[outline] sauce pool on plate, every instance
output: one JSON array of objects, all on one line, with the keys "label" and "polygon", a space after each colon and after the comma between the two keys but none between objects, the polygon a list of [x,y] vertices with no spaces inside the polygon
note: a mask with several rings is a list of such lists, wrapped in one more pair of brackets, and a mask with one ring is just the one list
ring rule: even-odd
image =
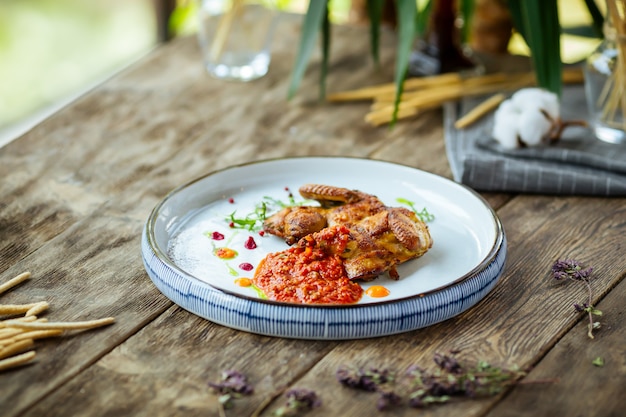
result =
[{"label": "sauce pool on plate", "polygon": [[359,284],[349,279],[345,271],[340,254],[345,250],[349,237],[349,231],[342,226],[328,228],[305,237],[298,244],[283,251],[269,254],[262,260],[256,271],[253,282],[269,299],[282,302],[313,304],[352,304],[358,302],[363,294],[363,290]]}]

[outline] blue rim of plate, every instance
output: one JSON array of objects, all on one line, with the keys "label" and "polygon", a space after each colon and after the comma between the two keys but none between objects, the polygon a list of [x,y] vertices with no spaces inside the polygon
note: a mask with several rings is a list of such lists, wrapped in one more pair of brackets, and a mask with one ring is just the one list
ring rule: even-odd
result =
[{"label": "blue rim of plate", "polygon": [[365,161],[419,170],[409,166],[371,159],[329,156],[325,157],[303,157],[270,159],[232,166],[211,173],[174,189],[154,208],[144,226],[141,243],[142,259],[147,273],[159,291],[176,304],[192,313],[215,323],[239,330],[262,335],[289,338],[323,340],[345,340],[385,336],[407,332],[430,326],[456,316],[472,307],[485,297],[495,286],[504,272],[507,253],[507,243],[504,229],[498,216],[482,197],[470,188],[434,174],[428,174],[461,187],[473,194],[492,215],[496,231],[496,238],[488,254],[475,268],[446,285],[414,296],[381,303],[330,306],[326,305],[290,304],[253,298],[231,293],[215,287],[189,274],[174,264],[156,242],[155,225],[160,209],[170,197],[194,183],[218,173],[251,165],[256,165],[288,160],[324,159],[335,160],[341,159]]}]

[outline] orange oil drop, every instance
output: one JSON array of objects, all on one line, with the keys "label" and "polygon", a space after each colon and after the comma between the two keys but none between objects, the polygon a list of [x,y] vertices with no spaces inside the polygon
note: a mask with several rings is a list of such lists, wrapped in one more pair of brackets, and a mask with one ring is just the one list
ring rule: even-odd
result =
[{"label": "orange oil drop", "polygon": [[375,285],[370,287],[365,291],[367,295],[373,298],[379,298],[388,296],[391,292],[386,288],[382,286],[378,285]]},{"label": "orange oil drop", "polygon": [[249,278],[239,278],[234,280],[235,284],[241,287],[248,287],[252,285],[252,280]]}]

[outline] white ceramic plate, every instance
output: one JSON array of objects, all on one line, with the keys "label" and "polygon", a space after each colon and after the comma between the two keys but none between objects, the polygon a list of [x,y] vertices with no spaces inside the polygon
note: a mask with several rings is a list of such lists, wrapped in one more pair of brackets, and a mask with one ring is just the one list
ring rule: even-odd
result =
[{"label": "white ceramic plate", "polygon": [[[441,177],[409,167],[380,161],[351,158],[317,157],[271,160],[238,166],[215,172],[176,189],[155,207],[146,224],[142,244],[144,264],[152,280],[163,293],[182,307],[209,320],[234,328],[274,336],[320,339],[343,339],[380,336],[413,330],[453,317],[478,302],[492,289],[503,271],[506,255],[506,242],[502,225],[494,212],[480,196],[466,187]],[[231,219],[253,218],[261,202],[265,202],[269,210],[279,210],[274,201],[288,202],[290,191],[296,200],[302,201],[296,190],[305,183],[325,184],[359,190],[376,195],[388,206],[406,206],[409,200],[418,211],[424,208],[435,218],[427,223],[435,244],[423,257],[399,265],[400,280],[395,281],[383,276],[361,286],[382,285],[391,292],[387,297],[375,298],[364,295],[359,303],[351,305],[310,305],[281,303],[264,299],[252,288],[238,285],[238,278],[251,278],[260,260],[268,253],[286,249],[287,245],[279,238],[258,232],[258,226],[253,230],[230,227]],[[223,247],[235,250],[236,257],[225,260],[215,255],[215,250]]]}]

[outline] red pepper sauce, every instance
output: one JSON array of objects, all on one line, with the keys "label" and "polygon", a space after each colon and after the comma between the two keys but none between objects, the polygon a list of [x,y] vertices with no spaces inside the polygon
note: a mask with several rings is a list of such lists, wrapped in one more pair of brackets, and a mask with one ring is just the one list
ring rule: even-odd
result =
[{"label": "red pepper sauce", "polygon": [[261,262],[254,275],[254,283],[269,299],[284,302],[314,304],[351,304],[359,301],[363,293],[361,286],[348,278],[339,255],[345,250],[349,237],[349,232],[344,226],[328,228],[305,237],[295,246],[280,252],[268,254]]}]

